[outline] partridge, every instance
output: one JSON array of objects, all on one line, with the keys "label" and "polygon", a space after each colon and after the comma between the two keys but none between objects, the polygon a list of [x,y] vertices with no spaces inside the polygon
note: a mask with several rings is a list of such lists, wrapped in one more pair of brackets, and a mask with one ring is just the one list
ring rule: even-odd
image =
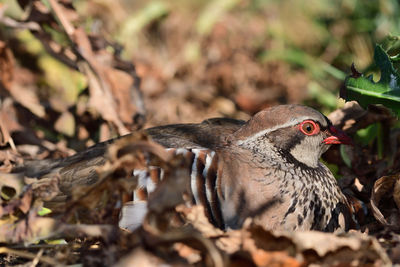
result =
[{"label": "partridge", "polygon": [[[351,139],[341,131],[335,128],[327,118],[314,109],[300,105],[282,105],[260,111],[247,122],[224,118],[210,119],[198,124],[180,124],[160,126],[145,130],[155,141],[177,154],[182,154],[191,160],[190,179],[191,189],[194,203],[203,205],[206,215],[213,224],[222,229],[235,229],[241,227],[245,219],[250,217],[267,229],[286,230],[313,230],[328,231],[347,230],[355,224],[352,214],[352,208],[341,191],[333,175],[327,167],[319,161],[322,154],[333,144],[351,144]],[[97,178],[94,166],[105,163],[104,154],[109,142],[97,145],[62,161],[36,163],[17,169],[22,170],[30,177],[40,177],[56,170],[66,180],[72,180],[79,176],[86,176],[79,181],[86,183],[95,182]],[[142,196],[151,193],[157,185],[155,181],[163,179],[163,172],[150,165],[147,171],[135,170],[133,175],[138,178],[139,186],[135,192],[133,204],[124,207],[120,223],[121,227],[133,229],[140,225],[148,207]],[[73,189],[64,187],[64,192]]]},{"label": "partridge", "polygon": [[[252,217],[258,223],[269,229],[284,230],[315,230],[326,231],[347,230],[354,225],[351,207],[339,187],[333,175],[327,167],[319,161],[322,154],[333,144],[351,144],[351,139],[341,131],[335,128],[327,118],[314,109],[299,105],[281,105],[261,111],[247,122],[225,119],[208,120],[200,124],[181,124],[156,127],[147,130],[154,140],[178,154],[183,154],[191,159],[191,187],[194,203],[203,205],[207,216],[211,222],[222,229],[239,228],[247,217]],[[153,166],[147,172],[139,171],[134,173],[139,179],[139,187],[135,193],[133,205],[125,207],[120,225],[127,228],[134,228],[139,225],[146,211],[146,203],[142,202],[138,190],[152,192],[155,187]],[[155,173],[162,179],[162,172]]]}]

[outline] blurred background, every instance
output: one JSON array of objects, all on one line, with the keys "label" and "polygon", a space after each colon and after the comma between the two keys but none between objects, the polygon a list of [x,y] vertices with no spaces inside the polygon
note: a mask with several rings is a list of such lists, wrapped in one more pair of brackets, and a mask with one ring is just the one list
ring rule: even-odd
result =
[{"label": "blurred background", "polygon": [[[117,42],[121,45],[105,45],[104,51],[114,54],[133,64],[140,79],[146,120],[145,127],[161,124],[183,122],[199,122],[208,117],[223,116],[245,119],[261,109],[273,105],[288,103],[303,103],[314,107],[326,114],[343,105],[344,101],[338,98],[338,93],[353,61],[360,72],[371,68],[375,43],[384,43],[388,35],[399,35],[400,23],[400,8],[397,0],[336,0],[219,0],[201,1],[177,0],[173,1],[145,0],[96,0],[82,1],[59,1],[72,4],[77,13],[68,14],[73,25],[83,27],[87,35],[100,36],[111,43]],[[64,141],[65,146],[76,150],[122,133],[86,105],[91,95],[87,92],[88,77],[51,57],[31,32],[0,25],[0,37],[7,43],[15,58],[14,78],[30,86],[40,108],[34,108],[30,105],[22,104],[25,116],[29,117],[29,125],[38,135],[54,142]],[[29,11],[21,9],[17,1],[7,0],[2,3],[3,16],[17,20],[26,19]],[[47,31],[57,43],[64,44],[66,36],[48,26]],[[138,127],[133,120],[124,126],[130,131]]]}]

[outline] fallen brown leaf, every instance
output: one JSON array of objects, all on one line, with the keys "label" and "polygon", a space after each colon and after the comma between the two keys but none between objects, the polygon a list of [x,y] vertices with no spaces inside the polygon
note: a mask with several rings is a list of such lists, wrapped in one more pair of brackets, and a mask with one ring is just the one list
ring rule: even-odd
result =
[{"label": "fallen brown leaf", "polygon": [[7,89],[12,87],[13,79],[14,81],[14,68],[15,60],[13,55],[12,52],[8,46],[4,41],[0,41],[0,83],[1,87],[7,88]]},{"label": "fallen brown leaf", "polygon": [[165,261],[151,253],[148,252],[141,248],[137,248],[130,253],[126,256],[121,259],[118,263],[113,266],[117,267],[121,267],[140,266],[147,266],[151,267],[153,266],[155,267],[160,266],[166,264]]},{"label": "fallen brown leaf", "polygon": [[70,137],[74,136],[75,132],[76,125],[75,124],[75,120],[73,116],[70,112],[66,111],[67,112],[63,112],[60,117],[56,121],[54,126],[57,131],[66,135]]},{"label": "fallen brown leaf", "polygon": [[356,232],[340,236],[330,233],[326,233],[315,231],[283,232],[267,231],[262,227],[252,223],[248,219],[244,228],[240,230],[230,231],[217,240],[218,247],[225,251],[231,255],[246,251],[251,255],[253,260],[258,266],[262,266],[265,259],[270,264],[280,263],[285,266],[296,266],[314,264],[326,266],[341,265],[346,266],[354,263],[357,266],[374,263],[387,267],[390,263],[388,256],[375,238]]},{"label": "fallen brown leaf", "polygon": [[24,185],[23,178],[23,174],[18,174],[0,173],[0,191],[2,195],[0,199],[0,204],[3,203],[4,199],[8,200],[13,198],[15,197],[19,197],[22,192]]},{"label": "fallen brown leaf", "polygon": [[49,218],[41,217],[37,215],[39,209],[35,208],[31,208],[26,217],[16,222],[11,219],[0,219],[0,242],[9,243],[18,243],[22,242],[29,243],[35,242],[39,240],[45,239],[53,235],[58,225],[55,219]]},{"label": "fallen brown leaf", "polygon": [[[400,187],[398,184],[400,180],[400,174],[396,174],[389,176],[384,176],[377,180],[374,184],[371,196],[371,200],[370,202],[372,211],[374,216],[379,222],[385,226],[393,227],[395,229],[399,229],[400,215],[400,209],[398,205],[399,201],[400,191]],[[397,206],[390,205],[390,199],[393,199]]]}]

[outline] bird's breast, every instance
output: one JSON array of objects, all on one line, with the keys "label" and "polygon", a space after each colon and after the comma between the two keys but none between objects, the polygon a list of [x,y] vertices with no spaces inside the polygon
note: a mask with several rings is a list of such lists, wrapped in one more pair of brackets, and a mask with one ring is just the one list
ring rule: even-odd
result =
[{"label": "bird's breast", "polygon": [[[260,168],[253,168],[248,177],[241,177],[242,182],[241,184],[242,188],[238,188],[224,203],[230,212],[226,214],[227,216],[226,220],[229,227],[229,222],[243,222],[246,217],[251,217],[268,229],[287,230],[291,231],[296,230],[312,230],[333,231],[344,226],[340,221],[340,213],[345,207],[345,200],[333,176],[327,169],[323,168],[317,170],[307,169],[300,169],[295,167],[283,169],[275,166]],[[236,209],[232,208],[234,204]]]}]

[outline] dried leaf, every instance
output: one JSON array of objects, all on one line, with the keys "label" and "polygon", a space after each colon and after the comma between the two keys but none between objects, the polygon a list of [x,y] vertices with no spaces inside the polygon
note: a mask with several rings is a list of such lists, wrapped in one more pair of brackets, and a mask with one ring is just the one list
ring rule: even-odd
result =
[{"label": "dried leaf", "polygon": [[[340,236],[330,233],[325,233],[317,231],[282,232],[268,231],[248,220],[245,223],[245,228],[241,230],[237,230],[228,232],[226,237],[220,238],[217,243],[220,248],[226,251],[230,254],[238,253],[242,250],[248,251],[252,256],[254,262],[260,266],[263,265],[263,260],[271,260],[270,265],[273,262],[279,262],[283,265],[290,266],[316,264],[320,264],[329,266],[341,264],[345,266],[357,261],[360,265],[371,263],[390,264],[390,260],[385,252],[375,238],[356,232]],[[278,251],[282,253],[273,254],[272,251]]]},{"label": "dried leaf", "polygon": [[2,150],[4,151],[0,151],[0,163],[1,161],[0,168],[0,173],[9,173],[14,167],[15,163],[20,164],[22,164],[22,160],[23,161],[20,156],[16,151],[10,150]]},{"label": "dried leaf", "polygon": [[119,267],[140,266],[147,266],[151,267],[152,266],[157,267],[166,264],[163,260],[153,254],[150,253],[141,248],[137,248],[130,253],[126,256],[121,259],[115,266],[115,267]]},{"label": "dried leaf", "polygon": [[15,145],[13,140],[10,135],[12,132],[22,130],[23,128],[18,122],[16,116],[15,108],[14,108],[12,99],[11,98],[8,98],[4,99],[2,104],[0,107],[0,146],[2,146],[8,143],[9,143],[11,147],[15,150]]},{"label": "dried leaf", "polygon": [[2,195],[0,199],[0,203],[3,203],[2,199],[10,199],[14,197],[18,197],[21,193],[23,189],[24,185],[23,178],[23,174],[18,174],[0,173],[0,191]]},{"label": "dried leaf", "polygon": [[328,117],[336,127],[340,128],[344,130],[349,133],[353,133],[360,129],[362,129],[374,123],[384,121],[393,120],[393,117],[390,113],[386,108],[377,106],[373,109],[366,110],[361,107],[356,101],[350,101],[345,104],[343,108],[335,110],[335,111],[328,115]]},{"label": "dried leaf", "polygon": [[393,193],[393,198],[397,206],[398,210],[400,210],[400,179],[397,179],[394,186]]},{"label": "dried leaf", "polygon": [[180,205],[176,208],[178,212],[182,212],[185,216],[186,220],[189,222],[206,237],[210,238],[223,235],[224,232],[213,225],[212,225],[208,219],[205,215],[204,208],[202,205],[196,205],[190,208],[185,205]]},{"label": "dried leaf", "polygon": [[75,121],[74,117],[70,112],[66,111],[67,112],[63,112],[60,117],[56,121],[54,126],[57,131],[71,137],[75,134]]},{"label": "dried leaf", "polygon": [[0,82],[4,88],[11,88],[14,77],[14,68],[15,60],[11,50],[10,49],[5,42],[1,41],[0,42]]},{"label": "dried leaf", "polygon": [[189,162],[187,159],[179,155],[166,162],[168,167],[163,167],[164,173],[164,177],[155,190],[149,197],[148,203],[148,207],[150,211],[154,211],[161,214],[166,210],[173,209],[179,204],[184,203],[187,198],[185,200],[185,196],[189,196],[190,192],[190,181]]},{"label": "dried leaf", "polygon": [[13,140],[10,135],[10,133],[7,128],[3,120],[0,120],[0,146],[3,146],[9,143],[13,148],[15,151],[15,145]]},{"label": "dried leaf", "polygon": [[[380,202],[385,198],[393,198],[396,204],[399,202],[400,188],[397,184],[399,183],[400,178],[399,174],[388,176],[384,176],[377,180],[374,184],[371,196],[371,208],[374,216],[382,225],[398,228],[398,224],[400,216],[400,212],[399,207],[395,207],[396,211],[395,212],[392,208],[389,213],[386,213],[387,217],[386,218],[382,212],[384,207],[386,209],[390,208],[389,205]],[[393,223],[392,220],[396,220]]]},{"label": "dried leaf", "polygon": [[32,190],[28,190],[21,196],[19,198],[13,199],[10,201],[5,205],[0,206],[0,218],[4,216],[11,215],[18,212],[19,211],[23,212],[25,214],[29,211],[32,205],[32,201],[33,197]]},{"label": "dried leaf", "polygon": [[111,88],[112,94],[117,104],[117,108],[118,114],[122,121],[127,124],[133,124],[133,114],[135,114],[136,110],[135,106],[133,104],[131,92],[134,82],[132,76],[122,71],[114,69],[109,68],[104,72],[107,78]]},{"label": "dried leaf", "polygon": [[38,209],[35,208],[30,210],[27,217],[15,223],[14,222],[0,221],[0,242],[4,243],[17,243],[21,242],[30,243],[34,242],[38,240],[44,239],[52,235],[58,225],[54,219],[50,218],[44,218],[38,216]]},{"label": "dried leaf", "polygon": [[178,252],[181,257],[187,259],[187,260],[190,264],[194,264],[200,261],[201,261],[201,252],[198,250],[192,248],[182,243],[175,243],[174,245],[174,249]]},{"label": "dried leaf", "polygon": [[38,97],[35,92],[34,88],[26,87],[23,86],[19,84],[15,83],[10,89],[10,92],[14,99],[22,105],[28,109],[34,114],[42,119],[45,115],[45,110],[43,106],[41,105]]},{"label": "dried leaf", "polygon": [[100,113],[103,118],[108,121],[113,122],[117,126],[119,130],[119,134],[124,135],[130,133],[123,124],[119,118],[116,109],[116,105],[108,88],[106,89],[102,89],[105,85],[104,81],[99,81],[96,74],[86,64],[82,64],[82,70],[86,75],[88,79],[90,95],[89,106],[93,107],[96,111]]}]

